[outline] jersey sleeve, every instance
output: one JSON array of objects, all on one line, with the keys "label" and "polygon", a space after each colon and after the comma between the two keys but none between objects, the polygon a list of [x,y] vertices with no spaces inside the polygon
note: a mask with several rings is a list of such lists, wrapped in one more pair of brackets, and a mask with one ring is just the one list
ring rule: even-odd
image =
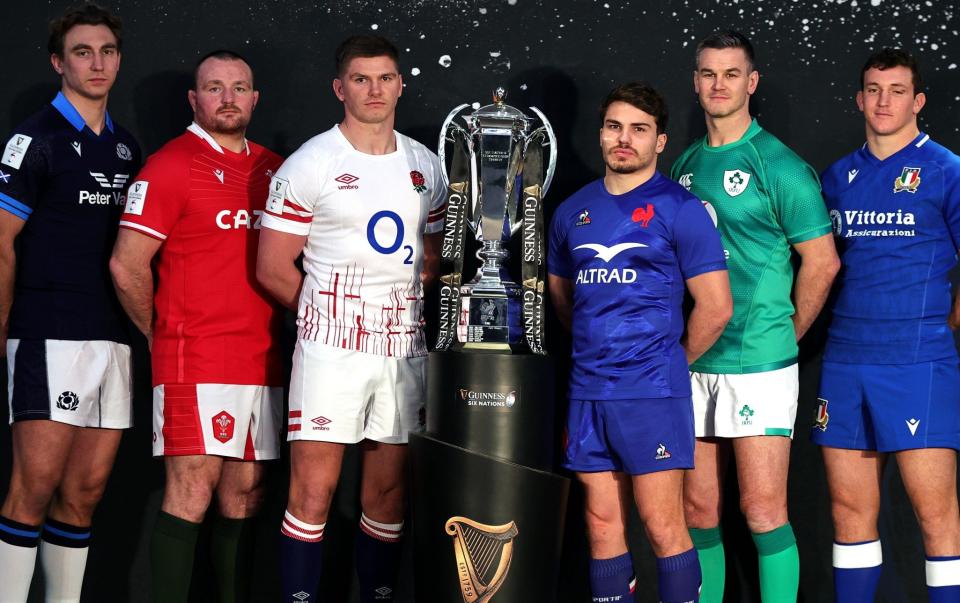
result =
[{"label": "jersey sleeve", "polygon": [[447,189],[443,181],[439,158],[431,153],[431,181],[429,190],[432,196],[427,221],[424,232],[428,234],[436,233],[442,231],[447,207]]},{"label": "jersey sleeve", "polygon": [[309,234],[314,214],[314,208],[321,193],[320,180],[318,176],[318,161],[306,150],[302,148],[289,157],[281,166],[271,181],[262,222],[262,227],[292,234],[305,236]]},{"label": "jersey sleeve", "polygon": [[793,245],[830,233],[832,229],[821,192],[819,181],[815,172],[811,167],[798,158],[792,158],[783,162],[776,171],[772,185],[773,206],[776,218],[788,242]]},{"label": "jersey sleeve", "polygon": [[24,133],[14,133],[9,139],[0,158],[0,208],[26,221],[37,206],[43,184],[49,172],[49,165],[45,142],[34,138]]},{"label": "jersey sleeve", "polygon": [[722,242],[719,233],[710,216],[699,199],[691,198],[683,203],[678,211],[674,224],[674,242],[680,270],[685,280],[709,272],[727,269]]},{"label": "jersey sleeve", "polygon": [[568,279],[574,279],[575,269],[566,242],[567,233],[566,226],[567,221],[562,218],[564,212],[557,210],[551,220],[548,238],[548,256],[547,267],[550,274]]},{"label": "jersey sleeve", "polygon": [[146,164],[128,188],[125,209],[121,217],[120,226],[146,235],[159,240],[165,240],[180,218],[187,201],[185,183],[188,182],[189,159],[181,154],[161,151],[149,158]]},{"label": "jersey sleeve", "polygon": [[960,158],[953,156],[955,161],[944,170],[944,184],[943,215],[953,243],[954,250],[960,250]]}]

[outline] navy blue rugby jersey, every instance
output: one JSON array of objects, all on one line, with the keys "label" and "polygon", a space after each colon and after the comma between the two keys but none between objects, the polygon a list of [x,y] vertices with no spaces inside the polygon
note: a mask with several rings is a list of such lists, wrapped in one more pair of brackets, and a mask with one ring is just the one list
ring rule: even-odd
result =
[{"label": "navy blue rugby jersey", "polygon": [[589,184],[558,206],[550,225],[548,267],[549,273],[573,281],[573,362],[569,394],[572,399],[595,400],[689,396],[690,390],[688,367],[680,341],[684,328],[682,309],[686,279],[708,272],[726,269],[720,236],[702,202],[679,185],[657,172],[649,181],[627,193],[615,196],[607,192],[601,179]]},{"label": "navy blue rugby jersey", "polygon": [[960,158],[922,132],[910,144],[881,162],[864,146],[830,166],[822,175],[823,191],[832,221],[842,265],[838,280],[840,287],[833,307],[824,360],[852,363],[883,364],[911,363],[956,357],[957,353],[947,321],[952,301],[948,272],[957,262],[957,249],[960,242]]},{"label": "navy blue rugby jersey", "polygon": [[18,239],[17,266],[9,332],[9,338],[129,341],[127,318],[116,297],[110,277],[108,264],[124,205],[127,186],[140,167],[141,152],[133,137],[106,117],[106,126],[98,137],[63,94],[58,94],[55,100],[14,129],[0,155],[0,208],[26,221]]}]

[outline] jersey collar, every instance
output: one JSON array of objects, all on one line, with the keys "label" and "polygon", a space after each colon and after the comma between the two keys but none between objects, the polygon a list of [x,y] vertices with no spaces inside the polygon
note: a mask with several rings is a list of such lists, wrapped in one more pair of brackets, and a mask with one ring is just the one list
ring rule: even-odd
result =
[{"label": "jersey collar", "polygon": [[[195,122],[192,122],[187,130],[208,143],[213,149],[222,154],[225,154],[223,148],[215,141],[211,135]],[[246,155],[250,156],[250,150],[249,145],[246,139],[244,139],[244,147]]]},{"label": "jersey collar", "polygon": [[892,159],[900,157],[904,154],[908,154],[914,149],[920,148],[930,140],[930,136],[921,130],[912,141],[896,152],[883,160],[878,159],[869,149],[868,145],[865,141],[860,150],[863,156],[871,163],[875,165],[879,165]]},{"label": "jersey collar", "polygon": [[[60,91],[57,95],[51,103],[76,130],[81,131],[86,127],[86,123],[78,111]],[[112,134],[114,131],[114,126],[108,111],[105,114],[105,125]]]},{"label": "jersey collar", "polygon": [[703,137],[701,145],[704,150],[711,152],[723,152],[747,142],[762,130],[756,118],[754,118],[742,136],[738,140],[719,146],[713,147],[709,146],[707,135]]}]

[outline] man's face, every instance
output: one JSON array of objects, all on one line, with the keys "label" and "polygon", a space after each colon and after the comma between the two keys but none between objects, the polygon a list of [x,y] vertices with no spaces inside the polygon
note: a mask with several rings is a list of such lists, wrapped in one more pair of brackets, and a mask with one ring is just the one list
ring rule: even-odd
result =
[{"label": "man's face", "polygon": [[606,111],[600,134],[600,142],[604,161],[610,171],[623,174],[634,173],[656,164],[657,156],[663,151],[667,139],[666,134],[658,134],[654,117],[642,110],[626,102],[618,101],[610,104]]},{"label": "man's face", "polygon": [[399,73],[397,64],[388,56],[358,57],[349,61],[343,75],[333,81],[334,94],[344,103],[345,110],[348,115],[362,123],[379,124],[393,117],[398,100],[402,93],[402,79]]},{"label": "man's face", "polygon": [[864,73],[862,90],[857,93],[856,99],[859,108],[864,114],[868,132],[877,135],[886,135],[895,134],[907,128],[915,129],[917,116],[925,103],[924,93],[915,94],[911,70],[903,65],[882,70],[873,67]]},{"label": "man's face", "polygon": [[200,65],[197,74],[196,89],[188,92],[188,99],[194,111],[194,120],[207,132],[229,135],[245,132],[260,94],[253,87],[253,76],[250,68],[243,60],[228,60],[216,58],[209,58]]},{"label": "man's face", "polygon": [[64,45],[63,56],[51,55],[51,63],[56,71],[62,76],[62,85],[65,90],[92,100],[104,99],[108,94],[117,77],[121,60],[116,38],[107,25],[75,25],[67,31],[64,37]]},{"label": "man's face", "polygon": [[721,118],[749,111],[748,104],[750,96],[755,92],[759,78],[758,72],[752,69],[744,49],[736,48],[714,49],[706,48],[700,52],[697,69],[694,74],[694,85],[700,104],[708,116],[715,118]]}]

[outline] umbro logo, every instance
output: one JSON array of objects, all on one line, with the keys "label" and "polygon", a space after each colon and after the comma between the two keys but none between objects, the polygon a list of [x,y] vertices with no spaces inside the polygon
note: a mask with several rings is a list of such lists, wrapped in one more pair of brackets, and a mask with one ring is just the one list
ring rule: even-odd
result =
[{"label": "umbro logo", "polygon": [[329,431],[329,427],[326,426],[332,422],[332,420],[322,416],[317,416],[310,420],[317,426],[312,428],[314,430],[325,431]]},{"label": "umbro logo", "polygon": [[354,183],[359,180],[359,177],[353,175],[348,173],[345,173],[333,179],[342,184],[337,188],[341,190],[348,189],[357,189],[360,187]]},{"label": "umbro logo", "polygon": [[299,601],[304,601],[310,597],[309,593],[304,592],[306,591],[301,591],[299,592],[292,595],[292,596]]},{"label": "umbro logo", "polygon": [[386,586],[381,587],[374,590],[377,595],[376,600],[384,600],[389,599],[392,592],[392,589]]},{"label": "umbro logo", "polygon": [[848,184],[853,182],[852,181],[855,179],[859,172],[860,171],[856,169],[852,169],[848,171]]},{"label": "umbro logo", "polygon": [[221,169],[214,169],[213,172],[214,174],[220,182],[222,185],[224,182],[224,171]]}]

